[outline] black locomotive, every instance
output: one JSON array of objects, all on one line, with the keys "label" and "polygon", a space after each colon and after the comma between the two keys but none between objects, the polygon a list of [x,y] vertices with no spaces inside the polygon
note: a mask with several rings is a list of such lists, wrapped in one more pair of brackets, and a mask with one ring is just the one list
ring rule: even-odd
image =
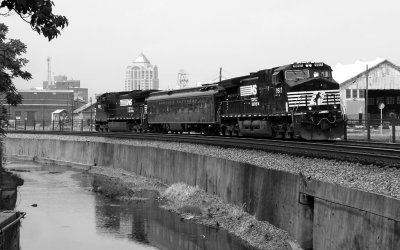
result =
[{"label": "black locomotive", "polygon": [[[194,132],[211,135],[265,137],[284,138],[302,138],[308,140],[323,140],[339,138],[344,134],[344,119],[340,103],[339,84],[333,80],[331,67],[323,63],[311,63],[296,63],[255,72],[245,76],[238,77],[199,87],[164,91],[139,91],[112,93],[106,93],[98,98],[98,105],[102,108],[96,112],[104,118],[98,122],[100,130],[130,130],[171,133]],[[127,106],[121,106],[121,100],[133,100]]]},{"label": "black locomotive", "polygon": [[132,91],[105,93],[97,97],[97,101],[95,123],[95,130],[101,132],[109,131],[113,132],[120,131],[136,131],[141,132],[147,130],[147,107],[145,99],[153,92],[157,90],[136,90]]}]

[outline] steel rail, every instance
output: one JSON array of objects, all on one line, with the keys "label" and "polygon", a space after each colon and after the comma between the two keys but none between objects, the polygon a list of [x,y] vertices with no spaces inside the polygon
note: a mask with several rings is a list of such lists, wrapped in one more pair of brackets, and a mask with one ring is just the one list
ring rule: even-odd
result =
[{"label": "steel rail", "polygon": [[16,133],[39,134],[72,135],[75,136],[90,136],[123,139],[156,140],[183,143],[189,143],[240,148],[254,150],[260,150],[270,152],[292,154],[300,156],[316,157],[333,159],[389,166],[400,167],[400,148],[395,144],[372,143],[352,142],[339,141],[331,142],[322,142],[296,141],[269,139],[261,139],[237,137],[207,136],[196,134],[159,134],[116,132],[96,133],[98,132],[80,132],[40,131],[19,131]]}]

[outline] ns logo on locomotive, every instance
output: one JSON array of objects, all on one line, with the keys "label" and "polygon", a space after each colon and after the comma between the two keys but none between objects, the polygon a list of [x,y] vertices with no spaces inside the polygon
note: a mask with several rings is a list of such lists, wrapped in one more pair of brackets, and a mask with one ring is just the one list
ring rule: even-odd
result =
[{"label": "ns logo on locomotive", "polygon": [[344,132],[344,115],[341,109],[339,91],[339,85],[332,77],[331,67],[323,63],[308,63],[291,64],[258,71],[247,75],[197,87],[165,91],[151,90],[140,90],[106,93],[98,97],[96,113],[96,131],[129,131],[169,133],[195,132],[210,135],[263,137],[284,138],[300,138],[308,140],[326,140],[340,138]]}]

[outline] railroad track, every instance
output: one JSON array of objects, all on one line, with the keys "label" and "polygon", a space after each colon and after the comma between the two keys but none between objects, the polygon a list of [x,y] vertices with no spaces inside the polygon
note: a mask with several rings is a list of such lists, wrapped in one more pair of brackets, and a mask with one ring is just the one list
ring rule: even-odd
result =
[{"label": "railroad track", "polygon": [[119,132],[115,133],[79,132],[41,131],[18,131],[10,133],[44,134],[65,135],[102,137],[122,139],[156,140],[174,142],[204,144],[225,147],[231,147],[280,153],[292,154],[300,156],[334,159],[386,166],[390,166],[400,168],[400,144],[374,143],[370,143],[358,141],[311,142],[305,141],[290,141],[270,139],[260,139],[236,137],[205,136],[194,134],[158,134],[136,133]]}]

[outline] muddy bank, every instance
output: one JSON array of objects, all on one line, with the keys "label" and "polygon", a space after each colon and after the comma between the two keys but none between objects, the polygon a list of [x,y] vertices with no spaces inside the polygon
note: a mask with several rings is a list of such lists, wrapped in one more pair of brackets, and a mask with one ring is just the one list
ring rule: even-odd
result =
[{"label": "muddy bank", "polygon": [[93,166],[87,171],[94,175],[93,190],[101,193],[109,197],[124,200],[156,199],[161,200],[163,205],[161,207],[175,213],[180,214],[182,220],[189,220],[219,229],[225,230],[241,239],[247,244],[257,249],[300,249],[287,232],[272,225],[267,222],[256,220],[254,216],[244,212],[245,204],[238,206],[223,203],[222,199],[217,196],[208,194],[202,190],[182,183],[178,183],[168,186],[155,179],[147,178],[134,173],[114,168],[106,168],[97,166]]}]

